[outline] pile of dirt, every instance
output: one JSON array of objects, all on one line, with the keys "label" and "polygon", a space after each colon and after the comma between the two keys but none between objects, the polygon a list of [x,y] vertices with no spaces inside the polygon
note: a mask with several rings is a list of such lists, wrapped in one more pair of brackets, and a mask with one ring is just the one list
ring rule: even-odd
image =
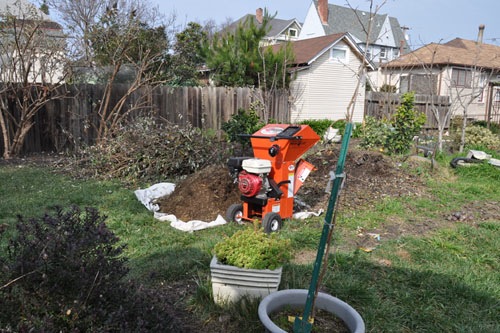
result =
[{"label": "pile of dirt", "polygon": [[[348,153],[345,164],[346,181],[342,194],[342,204],[350,209],[369,206],[374,204],[384,197],[393,197],[411,195],[422,195],[425,186],[417,176],[400,167],[398,162],[379,152],[360,150],[353,146]],[[178,183],[173,194],[159,200],[160,211],[166,213],[173,214],[183,221],[195,220],[210,221],[216,218],[218,214],[225,216],[226,209],[232,204],[241,202],[238,190],[225,165],[215,165],[202,170],[190,176]],[[314,211],[327,208],[329,194],[325,191],[331,172],[335,170],[339,155],[339,145],[316,146],[315,151],[307,155],[306,160],[314,165],[317,169],[311,173],[297,194],[297,202],[304,203],[300,208],[296,207],[295,211],[302,210],[310,210]]]}]

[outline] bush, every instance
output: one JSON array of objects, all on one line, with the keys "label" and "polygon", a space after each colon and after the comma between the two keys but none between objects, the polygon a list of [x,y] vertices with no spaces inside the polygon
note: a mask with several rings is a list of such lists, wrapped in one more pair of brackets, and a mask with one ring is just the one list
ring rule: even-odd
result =
[{"label": "bush", "polygon": [[[465,130],[465,146],[470,149],[471,148],[483,148],[493,150],[500,150],[500,138],[498,135],[494,135],[491,131],[484,127],[480,126],[467,126]],[[455,144],[459,145],[461,137],[460,132],[456,132],[454,136],[454,140]]]},{"label": "bush", "polygon": [[367,116],[365,118],[365,122],[364,126],[360,126],[360,139],[361,137],[360,146],[367,149],[377,148],[385,146],[388,137],[392,129],[384,121],[378,120],[373,117]]},{"label": "bush", "polygon": [[391,120],[391,124],[393,129],[389,134],[387,138],[386,147],[390,154],[399,154],[406,153],[411,147],[413,141],[413,137],[419,133],[426,120],[426,117],[424,113],[419,113],[414,110],[414,93],[406,93],[401,96],[401,104],[397,109]]},{"label": "bush", "polygon": [[118,245],[118,238],[105,226],[105,217],[99,214],[96,209],[88,208],[82,212],[78,207],[73,207],[67,211],[57,207],[54,215],[45,214],[42,218],[25,219],[20,216],[16,228],[16,234],[10,241],[4,256],[0,256],[0,268],[2,272],[0,279],[0,330],[29,331],[62,331],[66,332],[103,331],[161,331],[170,329],[171,319],[163,313],[159,315],[150,311],[152,307],[158,307],[161,303],[151,295],[147,295],[131,283],[122,281],[128,271],[126,264],[127,260],[122,253],[123,245]]},{"label": "bush", "polygon": [[143,182],[158,182],[184,175],[190,174],[206,166],[226,160],[224,145],[220,144],[214,136],[188,124],[183,127],[165,122],[161,122],[152,118],[140,118],[123,127],[114,138],[107,139],[99,144],[89,147],[76,156],[76,163],[81,163],[78,167],[78,172],[86,172],[86,175],[98,178],[120,178],[125,181],[133,183],[139,180]]},{"label": "bush", "polygon": [[[493,134],[500,135],[500,123],[490,122],[489,127],[489,129]],[[483,120],[477,120],[473,122],[472,125],[477,126],[483,127],[484,128],[488,128],[488,124],[487,121]]]},{"label": "bush", "polygon": [[304,120],[299,123],[301,124],[310,126],[314,131],[317,134],[321,137],[323,137],[329,127],[333,125],[333,121],[328,119],[318,120],[310,119],[308,120]]},{"label": "bush", "polygon": [[223,264],[242,268],[257,269],[276,269],[291,259],[290,249],[290,240],[281,238],[277,233],[266,234],[260,229],[255,231],[252,227],[247,229],[238,231],[230,237],[225,238],[224,240],[216,244],[214,248],[214,252],[219,262]]},{"label": "bush", "polygon": [[240,134],[253,134],[265,125],[260,119],[256,111],[251,109],[247,111],[247,110],[240,108],[236,114],[232,115],[230,120],[222,124],[222,129],[226,133],[228,141],[234,143],[238,143],[244,146],[249,146],[250,142],[249,138],[240,136]]}]

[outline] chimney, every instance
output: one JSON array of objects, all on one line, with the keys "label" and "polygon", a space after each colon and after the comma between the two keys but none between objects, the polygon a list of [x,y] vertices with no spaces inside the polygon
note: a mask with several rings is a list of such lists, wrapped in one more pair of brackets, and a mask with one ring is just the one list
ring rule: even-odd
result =
[{"label": "chimney", "polygon": [[262,24],[263,20],[263,9],[261,8],[257,8],[256,13],[256,19],[259,24]]},{"label": "chimney", "polygon": [[328,23],[328,0],[318,0],[318,11],[321,22],[323,25],[327,25]]},{"label": "chimney", "polygon": [[483,41],[483,37],[485,26],[486,25],[482,24],[480,26],[479,24],[479,29],[478,33],[477,42],[478,45],[481,45]]}]

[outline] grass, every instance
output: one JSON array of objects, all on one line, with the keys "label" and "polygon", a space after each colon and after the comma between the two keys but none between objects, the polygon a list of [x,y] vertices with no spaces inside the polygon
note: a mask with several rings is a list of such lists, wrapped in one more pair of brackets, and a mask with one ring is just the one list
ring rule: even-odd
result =
[{"label": "grass", "polygon": [[[474,168],[455,170],[453,178],[427,176],[432,197],[385,199],[371,210],[351,212],[340,212],[335,237],[338,249],[329,259],[329,266],[323,285],[323,290],[349,303],[363,316],[369,332],[500,332],[500,221],[490,220],[477,223],[451,223],[445,220],[445,216],[470,204],[484,201],[500,203],[500,170],[485,164]],[[117,181],[89,181],[74,180],[42,168],[2,166],[0,170],[0,224],[13,225],[18,214],[27,217],[42,215],[49,207],[75,205],[96,207],[108,217],[107,223],[127,246],[126,253],[130,260],[131,277],[151,286],[172,283],[189,283],[194,291],[187,303],[191,312],[206,323],[223,316],[229,316],[231,324],[226,331],[259,332],[263,330],[256,313],[257,304],[250,302],[238,304],[230,308],[219,308],[211,299],[209,264],[212,248],[217,241],[242,227],[232,224],[192,233],[178,231],[165,222],[158,222],[136,199],[132,190],[125,188]],[[380,242],[375,250],[369,253],[345,246],[355,235],[356,227],[376,228],[393,221],[409,223],[431,219],[443,223],[437,230],[420,235],[407,236]],[[304,221],[286,221],[282,233],[291,239],[294,250],[315,253],[322,226],[322,218],[317,218]],[[280,289],[309,287],[313,263],[304,263],[290,263],[285,266]],[[0,239],[0,246],[4,247],[12,230],[7,230]],[[448,168],[443,161],[440,168]]]}]

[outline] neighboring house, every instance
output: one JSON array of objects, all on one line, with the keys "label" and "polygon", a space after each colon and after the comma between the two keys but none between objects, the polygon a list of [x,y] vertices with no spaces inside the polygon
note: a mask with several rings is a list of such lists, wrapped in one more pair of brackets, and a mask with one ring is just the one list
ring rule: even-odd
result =
[{"label": "neighboring house", "polygon": [[[292,74],[296,78],[291,82],[290,93],[292,97],[291,108],[291,121],[295,123],[307,119],[329,119],[333,120],[346,119],[348,107],[354,95],[355,108],[352,121],[357,122],[363,121],[365,86],[363,81],[355,97],[354,94],[358,83],[358,72],[363,60],[363,53],[352,36],[347,33],[341,33],[326,36],[296,41],[291,43],[296,58],[291,66]],[[369,61],[366,65],[373,70],[373,65]],[[281,47],[275,44],[274,49]]]},{"label": "neighboring house", "polygon": [[[351,34],[359,48],[366,52],[366,57],[376,65],[382,64],[397,58],[402,54],[406,54],[409,50],[404,31],[397,19],[386,14],[376,14],[365,11],[340,6],[328,3],[328,0],[313,0],[310,6],[303,24],[299,37],[300,40],[315,37],[347,32]],[[367,33],[370,20],[372,20],[371,30],[367,39]],[[365,47],[368,42],[368,48]]]},{"label": "neighboring house", "polygon": [[[268,45],[272,45],[287,41],[292,41],[297,40],[301,30],[301,24],[295,19],[286,20],[274,18],[269,21],[268,25],[269,31],[261,43],[262,46]],[[263,24],[264,12],[262,8],[258,8],[255,15],[248,14],[230,24],[224,31],[235,31],[238,26],[247,24],[247,22],[253,22],[258,27]]]},{"label": "neighboring house", "polygon": [[467,117],[482,120],[492,120],[500,123],[500,47],[483,43],[482,38],[484,26],[481,26],[479,32],[477,41],[467,40],[459,38],[454,39],[444,44],[431,43],[382,66],[382,72],[388,85],[395,86],[398,92],[415,91],[416,93],[449,96],[453,114],[459,116],[463,115],[464,107],[467,107]]},{"label": "neighboring house", "polygon": [[[0,0],[0,81],[16,82],[25,80],[27,74],[29,82],[59,82],[63,77],[65,39],[62,27],[28,1],[24,0]],[[29,68],[29,73],[22,73],[18,70],[12,72],[12,68]],[[15,21],[11,19],[15,16]]]}]

